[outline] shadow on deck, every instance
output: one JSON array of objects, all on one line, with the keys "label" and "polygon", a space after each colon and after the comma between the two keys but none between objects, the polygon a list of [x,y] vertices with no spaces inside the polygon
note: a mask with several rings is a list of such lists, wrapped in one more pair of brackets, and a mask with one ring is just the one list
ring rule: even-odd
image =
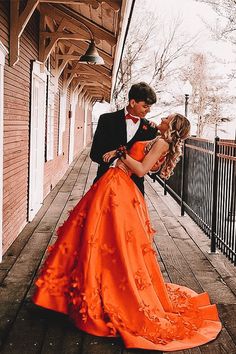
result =
[{"label": "shadow on deck", "polygon": [[[27,225],[5,255],[0,267],[0,351],[5,354],[13,353],[28,354],[40,353],[47,354],[119,354],[158,353],[154,351],[134,350],[128,350],[124,348],[122,342],[118,340],[95,337],[79,331],[73,326],[65,316],[36,307],[31,303],[30,299],[34,289],[33,282],[40,265],[43,261],[46,249],[48,245],[55,242],[55,230],[68,216],[68,211],[73,208],[90,186],[95,175],[96,165],[92,163],[88,156],[89,149],[85,149],[73,163],[63,178],[46,198],[43,206],[32,222]],[[179,207],[170,196],[163,196],[162,188],[156,183],[152,183],[151,179],[147,178],[145,188],[147,201],[153,225],[157,232],[155,239],[155,246],[157,250],[159,262],[165,279],[191,288],[198,292],[208,291],[212,302],[217,304],[224,327],[220,335],[214,342],[194,349],[175,352],[181,354],[236,354],[236,268],[221,254],[209,255],[209,240],[188,216],[181,217]]]}]

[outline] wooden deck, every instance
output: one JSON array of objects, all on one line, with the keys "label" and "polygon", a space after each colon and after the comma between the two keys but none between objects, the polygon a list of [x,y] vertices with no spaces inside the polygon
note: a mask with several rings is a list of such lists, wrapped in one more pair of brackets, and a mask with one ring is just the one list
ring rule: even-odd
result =
[{"label": "wooden deck", "polygon": [[[72,165],[64,177],[46,198],[43,206],[33,221],[26,226],[16,241],[5,255],[3,261],[0,265],[0,333],[1,353],[34,354],[38,353],[49,354],[105,354],[158,353],[154,351],[132,350],[126,350],[120,340],[106,339],[88,335],[77,330],[65,316],[41,309],[32,304],[30,300],[34,288],[33,283],[38,270],[44,258],[45,250],[49,244],[55,242],[55,230],[62,221],[68,217],[68,212],[75,205],[90,186],[97,167],[89,160],[87,148],[80,155]],[[158,230],[155,242],[159,260],[166,280],[188,286],[198,292],[207,291],[212,301],[217,304],[224,327],[218,338],[213,342],[195,349],[175,352],[181,354],[236,354],[236,268],[221,254],[212,255],[208,253],[209,249],[209,240],[188,216],[181,217],[179,207],[170,196],[163,196],[162,188],[147,177],[146,182],[146,198],[149,208],[154,228]]]}]

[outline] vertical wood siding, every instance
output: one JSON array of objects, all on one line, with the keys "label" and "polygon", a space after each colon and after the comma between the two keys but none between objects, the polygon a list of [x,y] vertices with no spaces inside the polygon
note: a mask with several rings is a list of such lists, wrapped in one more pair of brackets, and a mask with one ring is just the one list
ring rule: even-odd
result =
[{"label": "vertical wood siding", "polygon": [[[9,67],[7,58],[5,67],[4,80],[4,138],[3,143],[4,145],[3,176],[3,253],[10,246],[27,222],[28,177],[29,147],[29,127],[30,105],[30,84],[31,60],[37,59],[38,53],[38,14],[35,13],[28,24],[21,38],[20,47],[20,61],[13,67]],[[9,4],[6,2],[0,2],[0,13],[1,39],[9,51]]]},{"label": "vertical wood siding", "polygon": [[[3,254],[7,250],[27,223],[28,201],[29,157],[30,108],[31,82],[31,64],[33,60],[38,60],[39,16],[38,12],[35,11],[23,33],[20,40],[20,58],[17,64],[13,67],[9,67],[8,56],[6,59],[4,78],[4,138],[3,142],[4,146],[3,185]],[[55,94],[54,119],[54,153],[53,160],[45,162],[44,169],[44,198],[64,175],[68,167],[69,139],[69,124],[70,94],[68,89],[67,96],[66,123],[65,131],[63,134],[63,153],[58,156],[58,146],[59,112],[60,108],[59,101],[59,91],[62,87],[62,78],[60,78],[57,90]],[[75,119],[74,158],[83,148],[84,120],[84,105],[76,107]],[[0,1],[0,38],[5,47],[9,50],[9,1]],[[89,125],[87,131],[87,142],[91,141],[91,126]],[[91,112],[88,113],[88,123],[91,124]],[[54,59],[52,53],[51,66],[54,66]]]}]

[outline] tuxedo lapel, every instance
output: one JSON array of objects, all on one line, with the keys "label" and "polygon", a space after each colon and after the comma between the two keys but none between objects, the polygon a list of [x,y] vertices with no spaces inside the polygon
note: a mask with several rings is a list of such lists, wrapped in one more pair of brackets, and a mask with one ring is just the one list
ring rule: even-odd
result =
[{"label": "tuxedo lapel", "polygon": [[127,143],[127,130],[125,118],[124,109],[117,112],[117,114],[115,128],[118,130],[116,131],[117,141],[119,141],[121,146]]}]

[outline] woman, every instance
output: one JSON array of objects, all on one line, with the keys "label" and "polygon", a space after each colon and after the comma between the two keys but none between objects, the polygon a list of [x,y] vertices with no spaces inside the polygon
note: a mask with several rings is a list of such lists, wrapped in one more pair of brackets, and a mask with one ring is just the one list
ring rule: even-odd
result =
[{"label": "woman", "polygon": [[152,245],[153,232],[143,196],[129,176],[133,173],[142,176],[150,170],[161,168],[161,176],[168,179],[181,154],[181,143],[189,134],[190,125],[187,119],[178,113],[163,119],[159,127],[160,137],[148,142],[136,142],[128,153],[123,148],[107,153],[103,157],[105,161],[116,155],[120,157],[115,167],[106,172],[73,209],[69,217],[58,230],[58,238],[53,246],[36,282],[37,289],[33,297],[34,303],[46,308],[68,314],[79,329],[98,336],[121,336],[126,347],[165,351],[172,351],[190,348],[206,343],[214,339],[220,331],[221,327],[215,305],[210,305],[208,295],[204,293],[199,295],[190,289],[170,283],[165,284],[158,265]]}]

